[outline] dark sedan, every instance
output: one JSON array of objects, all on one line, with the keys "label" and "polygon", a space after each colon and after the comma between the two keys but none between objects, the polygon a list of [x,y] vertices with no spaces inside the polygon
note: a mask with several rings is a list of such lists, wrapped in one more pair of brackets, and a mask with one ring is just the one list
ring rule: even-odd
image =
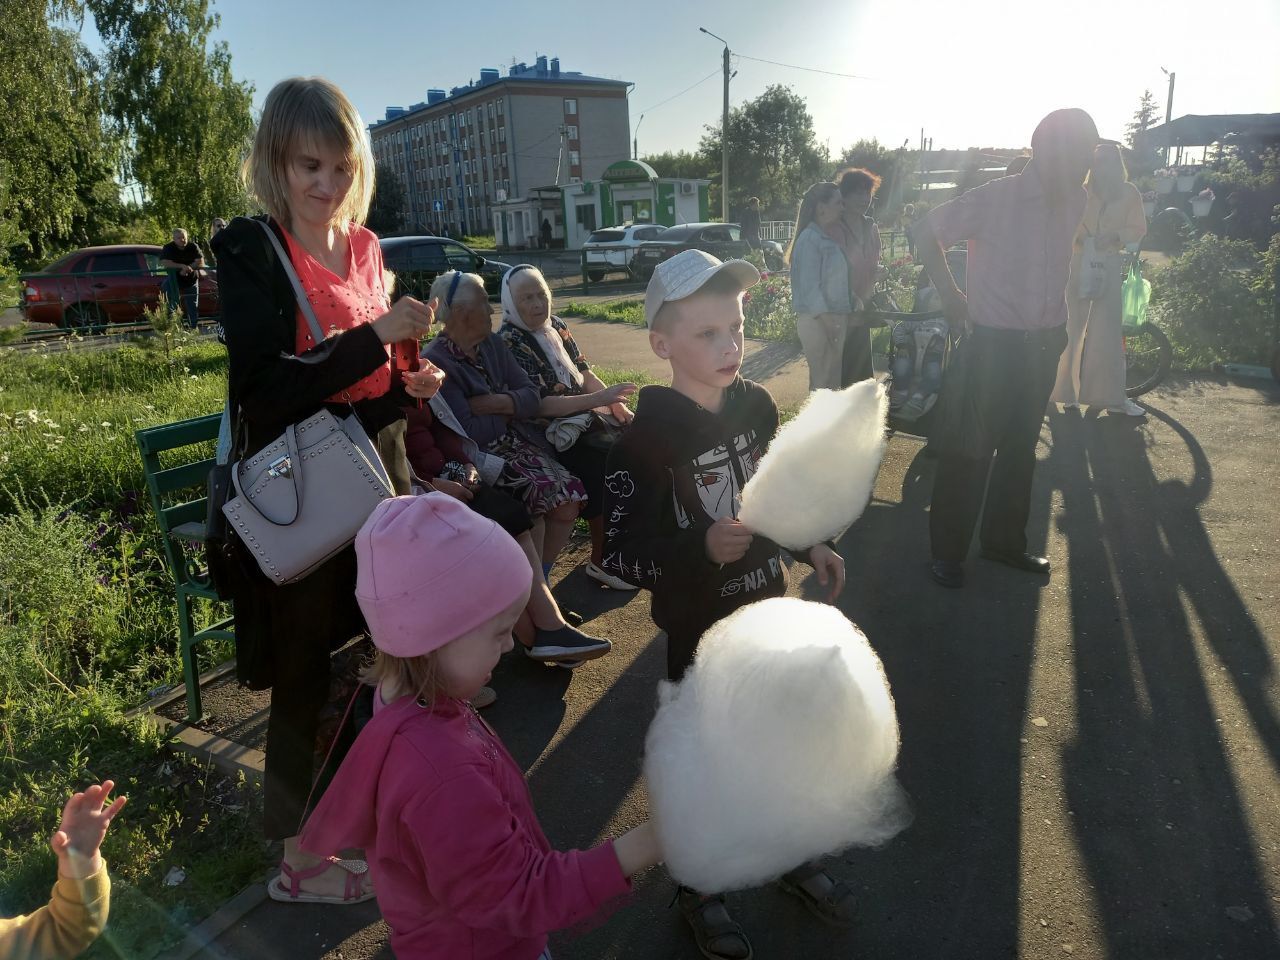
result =
[{"label": "dark sedan", "polygon": [[386,268],[396,274],[397,281],[394,297],[409,295],[425,302],[432,282],[439,274],[455,269],[480,275],[491,298],[500,298],[502,275],[511,268],[509,264],[485,258],[464,244],[452,239],[430,236],[404,236],[380,239],[380,244]]},{"label": "dark sedan", "polygon": [[649,278],[657,265],[675,254],[691,249],[703,250],[722,260],[745,257],[751,248],[742,237],[741,227],[734,223],[713,223],[707,222],[678,225],[668,228],[658,239],[645,242],[639,246],[632,262],[634,272],[642,279]]}]

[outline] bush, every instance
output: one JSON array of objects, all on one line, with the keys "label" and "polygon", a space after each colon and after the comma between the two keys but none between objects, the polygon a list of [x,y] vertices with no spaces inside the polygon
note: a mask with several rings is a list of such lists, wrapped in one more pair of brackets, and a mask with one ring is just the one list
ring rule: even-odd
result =
[{"label": "bush", "polygon": [[1267,363],[1271,353],[1273,335],[1272,279],[1261,258],[1249,243],[1207,235],[1190,243],[1187,249],[1152,277],[1151,312],[1172,340],[1176,361],[1185,368],[1204,368],[1223,361]]},{"label": "bush", "polygon": [[[155,731],[125,714],[157,687],[179,679],[173,583],[164,565],[157,526],[142,489],[142,470],[132,432],[137,428],[212,412],[222,404],[226,352],[216,344],[175,343],[168,354],[153,341],[104,352],[4,352],[0,373],[0,917],[29,911],[45,901],[57,866],[46,844],[67,795],[90,782],[112,776],[131,800],[103,847],[113,875],[112,932],[88,956],[153,957],[185,933],[184,924],[206,915],[265,867],[265,845],[256,835],[260,792],[170,751]],[[186,880],[170,887],[164,879],[173,866],[183,869]],[[210,645],[206,657],[227,655]]]}]

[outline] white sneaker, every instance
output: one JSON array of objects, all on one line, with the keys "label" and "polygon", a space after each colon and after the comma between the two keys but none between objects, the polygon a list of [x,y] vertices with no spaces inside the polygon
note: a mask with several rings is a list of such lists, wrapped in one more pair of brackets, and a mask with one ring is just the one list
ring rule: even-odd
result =
[{"label": "white sneaker", "polygon": [[637,591],[638,587],[608,573],[593,562],[589,561],[584,567],[584,571],[587,576],[608,588],[621,591]]}]

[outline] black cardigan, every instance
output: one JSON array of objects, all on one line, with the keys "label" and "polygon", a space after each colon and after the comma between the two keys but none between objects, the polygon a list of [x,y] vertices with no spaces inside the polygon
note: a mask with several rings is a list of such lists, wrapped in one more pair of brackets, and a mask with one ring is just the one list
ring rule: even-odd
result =
[{"label": "black cardigan", "polygon": [[[286,427],[326,406],[326,399],[361,380],[389,361],[386,350],[372,326],[367,323],[329,338],[298,357],[295,353],[297,302],[287,274],[260,225],[247,218],[237,217],[213,239],[224,332],[229,356],[228,395],[231,410],[240,410],[247,433],[247,452],[254,452],[274,440]],[[402,417],[403,385],[393,382],[390,394],[352,404],[371,436]],[[268,221],[284,245],[284,234],[272,220]],[[347,406],[327,404],[337,412],[347,412]]]}]

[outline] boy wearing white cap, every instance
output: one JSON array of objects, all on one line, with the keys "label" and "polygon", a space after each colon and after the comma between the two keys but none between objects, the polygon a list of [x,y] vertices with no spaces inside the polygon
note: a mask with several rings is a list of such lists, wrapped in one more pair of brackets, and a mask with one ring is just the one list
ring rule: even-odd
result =
[{"label": "boy wearing white cap", "polygon": [[[653,621],[666,632],[668,678],[679,680],[692,661],[703,631],[741,606],[786,593],[787,580],[781,547],[737,521],[738,497],[778,429],[778,408],[766,389],[738,375],[743,359],[743,293],[760,279],[757,269],[743,259],[723,262],[700,250],[682,252],[657,266],[646,291],[645,314],[653,353],[671,363],[671,387],[649,386],[640,390],[634,423],[611,450],[605,475],[605,570],[652,592]],[[679,902],[705,957],[746,958],[752,954],[744,933],[729,916],[721,898],[707,898],[682,887]],[[842,923],[852,903],[851,891],[819,870],[805,868],[805,877],[793,877],[790,888],[829,921]],[[833,599],[844,586],[844,562],[828,544],[818,544],[799,557],[811,563]]]}]

